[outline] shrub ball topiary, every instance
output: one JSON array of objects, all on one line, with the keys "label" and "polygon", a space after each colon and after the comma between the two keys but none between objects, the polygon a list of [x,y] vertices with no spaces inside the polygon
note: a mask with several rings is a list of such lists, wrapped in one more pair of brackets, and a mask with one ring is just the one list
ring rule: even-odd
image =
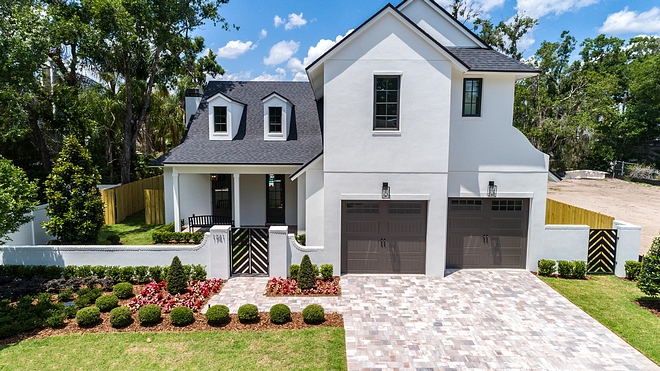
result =
[{"label": "shrub ball topiary", "polygon": [[138,320],[142,324],[148,325],[158,323],[161,318],[161,309],[159,305],[153,304],[147,304],[139,309],[137,313]]},{"label": "shrub ball topiary", "polygon": [[587,268],[586,261],[577,260],[572,262],[573,266],[572,267],[572,272],[571,274],[573,278],[578,279],[584,279],[586,276]]},{"label": "shrub ball topiary", "polygon": [[626,278],[630,280],[637,280],[640,272],[641,271],[642,263],[637,261],[631,260],[629,260],[625,262],[625,268]]},{"label": "shrub ball topiary", "polygon": [[259,317],[258,308],[255,304],[245,304],[240,306],[238,310],[238,318],[241,323],[249,323],[257,321]]},{"label": "shrub ball topiary", "polygon": [[291,321],[291,313],[290,309],[287,305],[283,304],[276,304],[271,307],[269,314],[271,322],[278,324],[283,324],[287,322]]},{"label": "shrub ball topiary", "polygon": [[305,323],[312,324],[316,324],[320,323],[324,321],[324,311],[323,307],[317,304],[311,304],[303,309],[302,314]]},{"label": "shrub ball topiary", "polygon": [[205,315],[209,324],[215,326],[225,324],[230,321],[229,312],[229,308],[224,305],[213,305],[206,311]]},{"label": "shrub ball topiary", "polygon": [[183,293],[187,291],[187,284],[188,278],[184,272],[181,262],[178,256],[175,256],[173,259],[166,276],[167,286],[167,290],[172,294]]},{"label": "shrub ball topiary", "polygon": [[550,260],[542,259],[538,261],[538,274],[542,276],[551,276],[554,274],[555,270],[555,264],[556,264],[554,260]]},{"label": "shrub ball topiary", "polygon": [[332,274],[334,273],[332,264],[323,264],[320,269],[321,276],[322,276],[324,281],[332,280],[334,275]]},{"label": "shrub ball topiary", "polygon": [[563,278],[570,278],[572,273],[573,267],[573,263],[565,260],[558,260],[557,263],[557,271],[560,277]]},{"label": "shrub ball topiary", "polygon": [[116,295],[112,294],[109,294],[101,296],[100,297],[96,299],[95,304],[99,309],[102,312],[106,312],[110,311],[114,308],[118,307],[118,298]]},{"label": "shrub ball topiary", "polygon": [[122,282],[117,284],[116,284],[113,289],[113,293],[118,297],[116,298],[125,299],[129,298],[133,296],[133,286],[131,283],[127,282]]},{"label": "shrub ball topiary", "polygon": [[316,284],[316,277],[309,255],[305,254],[302,259],[300,266],[300,270],[298,275],[297,286],[304,290],[313,288]]},{"label": "shrub ball topiary", "polygon": [[122,328],[130,325],[133,321],[132,314],[131,310],[128,307],[123,306],[114,308],[110,312],[110,316],[109,320],[112,326],[116,328]]},{"label": "shrub ball topiary", "polygon": [[100,312],[99,308],[93,306],[91,307],[82,308],[78,311],[76,315],[76,321],[78,325],[83,327],[96,325],[100,320]]},{"label": "shrub ball topiary", "polygon": [[190,308],[184,306],[180,306],[172,309],[170,313],[170,318],[173,325],[178,326],[184,326],[192,323],[194,319],[193,312]]},{"label": "shrub ball topiary", "polygon": [[644,294],[655,297],[660,293],[660,237],[656,237],[653,241],[652,245],[646,255],[644,256],[641,269],[638,278],[637,286]]}]

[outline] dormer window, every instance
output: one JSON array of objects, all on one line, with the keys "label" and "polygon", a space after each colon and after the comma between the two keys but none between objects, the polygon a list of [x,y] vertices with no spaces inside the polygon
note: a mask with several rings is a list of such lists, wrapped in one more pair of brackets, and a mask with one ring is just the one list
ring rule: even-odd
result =
[{"label": "dormer window", "polygon": [[219,133],[227,133],[227,106],[214,106],[214,132]]},{"label": "dormer window", "polygon": [[269,107],[269,133],[282,133],[282,107]]},{"label": "dormer window", "polygon": [[277,93],[273,92],[262,99],[264,116],[264,140],[269,141],[286,141],[288,138],[291,121],[293,106],[290,101]]}]

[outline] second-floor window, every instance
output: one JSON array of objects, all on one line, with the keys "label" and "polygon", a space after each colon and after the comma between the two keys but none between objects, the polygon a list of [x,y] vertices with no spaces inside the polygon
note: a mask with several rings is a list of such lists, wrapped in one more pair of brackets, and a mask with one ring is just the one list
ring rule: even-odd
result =
[{"label": "second-floor window", "polygon": [[214,109],[214,132],[227,132],[227,106],[215,106]]},{"label": "second-floor window", "polygon": [[269,107],[269,133],[282,133],[282,107]]},{"label": "second-floor window", "polygon": [[463,96],[463,109],[462,113],[464,117],[481,117],[481,105],[482,83],[482,78],[474,78],[472,79],[464,79]]},{"label": "second-floor window", "polygon": [[374,130],[399,130],[399,102],[400,76],[375,76],[374,121]]}]

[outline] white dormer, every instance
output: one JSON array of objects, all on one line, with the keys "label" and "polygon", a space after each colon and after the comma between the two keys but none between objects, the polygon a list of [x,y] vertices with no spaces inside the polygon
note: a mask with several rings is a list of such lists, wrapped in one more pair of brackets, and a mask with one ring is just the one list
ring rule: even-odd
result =
[{"label": "white dormer", "polygon": [[207,99],[208,106],[209,136],[209,140],[232,140],[236,135],[239,129],[241,119],[245,105],[244,104],[233,100],[221,93],[218,93]]},{"label": "white dormer", "polygon": [[286,141],[289,135],[292,106],[292,104],[285,98],[275,93],[271,93],[271,94],[262,99],[264,110],[264,140],[269,141]]}]

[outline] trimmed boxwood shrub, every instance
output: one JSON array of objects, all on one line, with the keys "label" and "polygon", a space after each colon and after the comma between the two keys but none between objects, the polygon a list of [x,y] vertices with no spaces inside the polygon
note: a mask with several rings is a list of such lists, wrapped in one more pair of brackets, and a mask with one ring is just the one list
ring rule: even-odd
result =
[{"label": "trimmed boxwood shrub", "polygon": [[540,259],[538,263],[538,274],[542,276],[552,276],[555,272],[555,266],[556,262],[553,260]]},{"label": "trimmed boxwood shrub", "polygon": [[310,324],[316,324],[320,323],[324,321],[324,310],[322,306],[317,304],[311,304],[303,309],[302,314],[304,322]]},{"label": "trimmed boxwood shrub", "polygon": [[161,282],[163,279],[163,272],[162,267],[158,266],[153,266],[149,268],[150,279],[156,282]]},{"label": "trimmed boxwood shrub", "polygon": [[95,304],[99,309],[102,312],[106,312],[110,311],[114,308],[118,307],[118,298],[116,295],[112,294],[109,294],[101,296],[100,297],[96,299]]},{"label": "trimmed boxwood shrub", "polygon": [[85,288],[77,292],[78,297],[73,301],[77,308],[82,308],[93,304],[96,300],[102,294],[102,289],[97,288],[93,289]]},{"label": "trimmed boxwood shrub", "polygon": [[76,321],[79,326],[93,326],[97,324],[100,320],[100,312],[99,308],[93,306],[89,307],[83,308],[78,311],[76,315]]},{"label": "trimmed boxwood shrub", "polygon": [[74,294],[72,290],[68,289],[61,291],[58,295],[58,302],[60,302],[60,303],[72,301],[73,299]]},{"label": "trimmed boxwood shrub", "polygon": [[584,279],[586,276],[587,270],[587,266],[585,261],[578,260],[571,262],[573,263],[572,272],[572,277],[576,279]]},{"label": "trimmed boxwood shrub", "polygon": [[229,308],[224,305],[213,305],[206,311],[205,315],[209,324],[215,326],[224,324],[230,322],[229,312]]},{"label": "trimmed boxwood shrub", "polygon": [[258,308],[255,304],[245,304],[240,306],[238,310],[238,318],[241,323],[249,323],[257,321],[259,317]]},{"label": "trimmed boxwood shrub", "polygon": [[146,325],[150,324],[154,324],[160,321],[161,317],[161,307],[155,304],[148,304],[138,309],[137,315],[139,322]]},{"label": "trimmed boxwood shrub", "polygon": [[558,260],[557,263],[557,270],[560,277],[565,278],[570,278],[572,273],[573,267],[573,263],[565,260]]},{"label": "trimmed boxwood shrub", "polygon": [[304,290],[313,288],[316,284],[316,275],[309,256],[305,254],[302,259],[300,266],[300,270],[298,275],[297,286]]},{"label": "trimmed boxwood shrub", "polygon": [[64,320],[66,317],[65,313],[61,312],[57,312],[50,315],[44,322],[47,327],[54,328],[62,328],[64,325]]},{"label": "trimmed boxwood shrub", "polygon": [[324,281],[332,280],[334,275],[333,265],[331,264],[323,264],[320,269],[321,277],[322,275]]},{"label": "trimmed boxwood shrub", "polygon": [[166,278],[167,283],[166,287],[168,292],[174,295],[178,293],[183,293],[187,290],[187,286],[188,276],[184,272],[183,267],[180,260],[178,256],[174,256],[174,257],[167,273]]},{"label": "trimmed boxwood shrub", "polygon": [[127,282],[119,282],[121,283],[116,284],[113,289],[113,294],[115,294],[118,298],[122,299],[126,299],[132,297],[133,295],[133,286],[131,283]]},{"label": "trimmed boxwood shrub", "polygon": [[128,307],[122,306],[114,308],[110,312],[110,316],[109,320],[112,326],[116,328],[122,328],[130,325],[133,321],[131,310]]},{"label": "trimmed boxwood shrub", "polygon": [[297,282],[300,269],[300,265],[296,264],[291,264],[289,268],[289,277],[296,280]]},{"label": "trimmed boxwood shrub", "polygon": [[626,278],[630,280],[637,280],[640,272],[641,271],[642,263],[637,261],[631,260],[629,260],[625,262],[625,270]]},{"label": "trimmed boxwood shrub", "polygon": [[290,309],[287,305],[283,304],[276,304],[270,308],[269,314],[271,322],[278,324],[283,324],[291,320],[291,313]]},{"label": "trimmed boxwood shrub", "polygon": [[193,312],[190,308],[184,306],[180,306],[172,309],[170,313],[170,318],[173,325],[178,326],[184,326],[192,323],[194,319]]}]

